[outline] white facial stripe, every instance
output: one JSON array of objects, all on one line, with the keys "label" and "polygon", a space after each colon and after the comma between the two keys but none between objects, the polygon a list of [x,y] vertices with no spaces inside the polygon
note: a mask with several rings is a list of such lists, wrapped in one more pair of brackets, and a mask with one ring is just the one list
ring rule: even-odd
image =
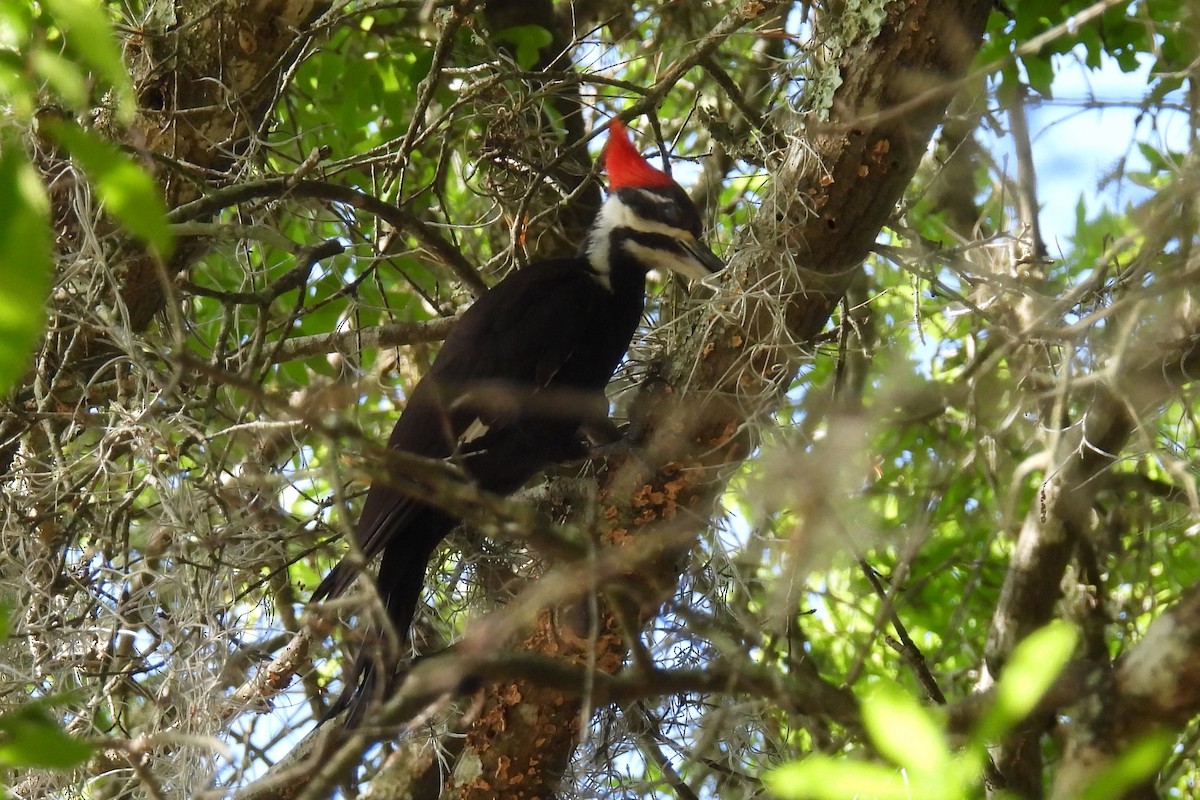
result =
[{"label": "white facial stripe", "polygon": [[684,241],[694,241],[694,237],[688,232],[667,224],[648,220],[640,216],[614,196],[609,198],[602,208],[594,230],[597,234],[603,231],[606,237],[613,229],[624,227],[640,232],[660,234]]},{"label": "white facial stripe", "polygon": [[[695,237],[690,233],[673,226],[641,217],[615,195],[611,195],[603,206],[590,235],[586,251],[592,269],[604,285],[612,288],[608,276],[610,265],[612,231],[622,228],[641,233],[662,235],[681,243],[685,248],[696,243]],[[625,251],[651,268],[672,270],[691,278],[704,278],[710,271],[693,257],[674,254],[626,240],[623,244]],[[640,194],[657,202],[672,202],[653,192],[639,190]]]},{"label": "white facial stripe", "polygon": [[586,251],[587,258],[594,274],[599,282],[608,289],[612,288],[609,273],[610,236],[606,233],[594,229],[589,239]]},{"label": "white facial stripe", "polygon": [[622,240],[622,248],[637,260],[653,269],[670,270],[693,279],[702,279],[710,273],[702,264],[690,257],[682,257],[670,252],[655,248],[647,247],[633,240]]},{"label": "white facial stripe", "polygon": [[636,190],[641,197],[661,205],[671,204],[675,201],[669,197],[659,193],[644,189]]},{"label": "white facial stripe", "polygon": [[628,214],[628,209],[612,194],[603,205],[590,233],[586,252],[591,267],[604,285],[611,288],[609,279],[610,259],[610,243],[612,230],[621,224],[620,219]]}]

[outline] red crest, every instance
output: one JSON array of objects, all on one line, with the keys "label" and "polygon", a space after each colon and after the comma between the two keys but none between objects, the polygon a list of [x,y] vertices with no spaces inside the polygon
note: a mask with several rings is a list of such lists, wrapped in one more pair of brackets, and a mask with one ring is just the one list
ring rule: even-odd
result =
[{"label": "red crest", "polygon": [[674,181],[665,173],[651,165],[636,149],[624,124],[616,117],[609,122],[609,135],[602,156],[604,167],[609,178],[610,190],[616,190],[622,188],[655,188],[673,185]]}]

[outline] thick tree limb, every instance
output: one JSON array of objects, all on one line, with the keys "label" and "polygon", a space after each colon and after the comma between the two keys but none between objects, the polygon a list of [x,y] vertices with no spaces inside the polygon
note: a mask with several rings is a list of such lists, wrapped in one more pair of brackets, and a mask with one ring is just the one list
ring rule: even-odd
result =
[{"label": "thick tree limb", "polygon": [[[666,467],[650,480],[632,480],[624,470],[611,469],[604,478],[599,513],[606,541],[617,544],[693,531],[701,525],[732,464],[749,452],[745,423],[768,408],[798,369],[805,343],[820,331],[911,178],[949,98],[928,89],[960,79],[977,49],[992,3],[931,1],[887,5],[887,17],[878,31],[862,31],[846,44],[831,68],[834,89],[824,124],[790,132],[795,138],[772,168],[772,183],[721,289],[672,360],[670,384],[688,389],[682,403],[672,394],[649,402],[648,459]],[[530,797],[551,795],[576,741],[584,703],[556,689],[526,680],[493,685],[462,757],[473,769],[452,777],[447,797]],[[554,653],[603,672],[614,672],[630,652],[615,616],[606,615],[596,636],[569,635],[544,616],[524,645],[531,650]],[[650,616],[674,586],[680,565],[679,554],[666,554],[653,568],[639,571],[639,584],[628,592],[624,615]],[[929,96],[902,117],[875,112],[869,125],[863,121],[867,114],[906,104],[926,92]]]},{"label": "thick tree limb", "polygon": [[[1150,736],[1161,735],[1159,759],[1148,761],[1152,766],[1164,759],[1177,734],[1200,713],[1200,586],[1192,586],[1175,606],[1157,618],[1139,641],[1111,671],[1099,674],[1089,684],[1089,697],[1071,711],[1074,723],[1069,729],[1069,737],[1063,761],[1054,780],[1051,800],[1066,800],[1079,797],[1123,755]],[[1154,797],[1151,780],[1130,787],[1123,797]]]},{"label": "thick tree limb", "polygon": [[[1200,365],[1200,352],[1191,338],[1169,344],[1166,354],[1152,345],[1131,347],[1125,361],[1135,366],[1127,370],[1114,363],[1102,382],[1093,385],[1094,400],[1079,422],[1063,433],[1036,502],[1023,520],[990,629],[985,651],[986,685],[998,675],[1012,649],[1029,634],[1052,620],[1063,593],[1062,583],[1071,555],[1094,527],[1093,505],[1097,494],[1105,485],[1101,477],[1121,455],[1138,425],[1139,415],[1165,401],[1171,393],[1190,380]],[[1001,746],[996,762],[1007,783],[1005,788],[1032,797],[1042,796],[1042,771],[1038,735],[1015,738]]]}]

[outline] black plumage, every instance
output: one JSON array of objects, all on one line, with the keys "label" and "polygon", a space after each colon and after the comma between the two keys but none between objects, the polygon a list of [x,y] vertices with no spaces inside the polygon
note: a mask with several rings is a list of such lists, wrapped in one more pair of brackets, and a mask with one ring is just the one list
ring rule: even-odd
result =
[{"label": "black plumage", "polygon": [[[389,439],[388,447],[431,458],[453,458],[480,488],[500,495],[513,492],[548,465],[585,455],[581,426],[607,419],[608,405],[603,391],[627,350],[644,310],[646,273],[652,268],[671,268],[696,278],[721,267],[721,262],[700,242],[700,219],[686,194],[667,176],[646,163],[633,148],[620,124],[614,121],[605,153],[612,191],[580,257],[538,262],[512,273],[476,301],[456,323],[427,374],[414,389]],[[376,585],[398,639],[405,640],[423,585],[427,564],[435,548],[459,521],[454,515],[378,481],[370,488],[355,532],[358,545],[367,561],[382,554]],[[354,702],[350,725],[358,720],[369,701],[387,691],[396,659],[380,656],[381,647],[364,647],[331,715]],[[315,590],[313,600],[340,595],[355,581],[357,564],[344,559]],[[376,685],[381,669],[390,679]]]}]

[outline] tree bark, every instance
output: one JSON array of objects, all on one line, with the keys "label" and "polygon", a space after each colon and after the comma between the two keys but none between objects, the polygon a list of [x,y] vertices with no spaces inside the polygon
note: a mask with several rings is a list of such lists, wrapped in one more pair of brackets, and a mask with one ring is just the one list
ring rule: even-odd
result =
[{"label": "tree bark", "polygon": [[[155,3],[142,32],[127,39],[126,54],[138,101],[138,110],[128,130],[101,126],[102,131],[145,154],[162,187],[167,207],[174,210],[199,197],[202,183],[220,178],[236,160],[262,144],[260,140],[285,77],[305,51],[311,24],[332,5],[314,0],[258,0],[246,3],[231,3],[220,0]],[[164,266],[146,254],[133,255],[118,274],[118,301],[128,310],[131,330],[142,331],[164,307],[171,277],[200,254],[195,247],[184,247]]]},{"label": "tree bark", "polygon": [[[1120,796],[1129,800],[1158,797],[1152,781],[1159,765],[1170,752],[1179,733],[1200,713],[1200,586],[1192,586],[1174,607],[1154,620],[1144,635],[1114,668],[1095,672],[1088,685],[1089,695],[1071,711],[1075,723],[1070,727],[1064,759],[1054,778],[1050,800],[1066,800],[1081,796],[1121,758],[1139,746],[1151,745],[1153,756],[1140,758],[1140,780],[1127,780],[1125,791]],[[1112,783],[1100,784],[1109,789]]]},{"label": "tree bark", "polygon": [[[675,586],[682,555],[707,517],[732,468],[751,451],[753,423],[790,383],[813,337],[822,330],[916,170],[931,135],[978,48],[992,2],[917,1],[887,4],[878,30],[846,25],[837,57],[818,81],[831,88],[805,130],[795,119],[788,126],[797,136],[772,167],[771,185],[719,289],[690,336],[664,357],[666,381],[645,386],[634,406],[645,409],[633,427],[646,426],[645,456],[658,470],[648,476],[634,460],[608,468],[602,478],[597,517],[602,538],[609,546],[631,546],[655,540],[677,543],[638,569],[602,618],[595,638],[558,623],[552,613],[542,615],[523,647],[610,672],[626,662],[632,646],[626,634],[654,613]],[[585,712],[586,691],[551,690],[519,679],[489,686],[479,722],[470,730],[464,755],[442,796],[460,798],[532,798],[553,796],[573,750]]]}]

